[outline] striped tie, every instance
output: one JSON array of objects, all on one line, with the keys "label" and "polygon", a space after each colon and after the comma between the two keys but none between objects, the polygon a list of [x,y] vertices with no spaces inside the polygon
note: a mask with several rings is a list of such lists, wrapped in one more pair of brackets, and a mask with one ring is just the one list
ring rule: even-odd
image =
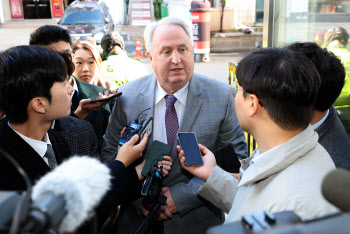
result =
[{"label": "striped tie", "polygon": [[169,145],[173,147],[175,143],[176,139],[176,136],[178,132],[179,128],[178,120],[176,111],[174,105],[177,99],[176,98],[174,95],[167,95],[165,96],[166,102],[166,106],[165,121],[167,137],[167,141]]},{"label": "striped tie", "polygon": [[57,166],[57,163],[54,151],[53,150],[52,145],[48,144],[47,145],[47,150],[44,156],[45,157],[48,159],[48,163],[50,168],[53,169]]}]

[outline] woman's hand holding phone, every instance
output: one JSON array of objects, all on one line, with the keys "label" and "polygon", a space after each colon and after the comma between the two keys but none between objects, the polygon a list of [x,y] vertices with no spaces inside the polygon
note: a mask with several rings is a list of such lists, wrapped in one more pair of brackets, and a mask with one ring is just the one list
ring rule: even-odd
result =
[{"label": "woman's hand holding phone", "polygon": [[148,136],[146,132],[143,138],[139,144],[135,145],[137,143],[139,136],[135,135],[118,150],[118,155],[117,153],[116,159],[124,163],[125,166],[127,167],[134,162],[134,161],[142,156],[142,152],[146,146],[148,138]]}]

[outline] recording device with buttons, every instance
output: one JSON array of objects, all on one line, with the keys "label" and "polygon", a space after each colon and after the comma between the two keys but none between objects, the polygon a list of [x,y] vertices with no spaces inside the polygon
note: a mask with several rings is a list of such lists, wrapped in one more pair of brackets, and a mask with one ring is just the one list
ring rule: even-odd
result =
[{"label": "recording device with buttons", "polygon": [[134,121],[129,123],[126,127],[126,128],[122,136],[119,140],[118,144],[121,146],[123,145],[130,140],[133,136],[137,134],[140,136],[138,142],[136,143],[139,143],[144,133],[147,132],[147,133],[149,137],[152,132],[153,124],[153,119],[152,117],[148,118],[146,114],[143,115],[141,114],[148,110],[151,108],[148,108],[140,113]]}]

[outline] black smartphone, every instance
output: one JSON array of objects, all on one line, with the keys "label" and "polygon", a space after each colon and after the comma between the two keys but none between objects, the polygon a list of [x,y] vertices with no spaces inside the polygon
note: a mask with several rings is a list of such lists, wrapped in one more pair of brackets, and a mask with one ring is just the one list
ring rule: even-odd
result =
[{"label": "black smartphone", "polygon": [[145,177],[149,172],[152,166],[156,164],[160,161],[164,159],[164,156],[169,156],[171,152],[171,146],[169,145],[156,140],[154,141],[153,141],[149,152],[146,157],[146,161],[142,171],[141,174],[141,175]]},{"label": "black smartphone", "polygon": [[191,132],[179,132],[177,135],[178,140],[180,144],[181,148],[184,152],[185,160],[185,164],[186,166],[197,165],[203,165],[203,162],[201,153],[199,149],[198,144],[195,133]]},{"label": "black smartphone", "polygon": [[217,164],[220,167],[224,170],[231,173],[239,173],[239,170],[241,166],[241,164],[237,155],[234,150],[233,146],[230,144],[228,144],[218,149],[213,152],[215,156]]},{"label": "black smartphone", "polygon": [[121,93],[123,92],[119,92],[115,94],[114,94],[111,96],[104,98],[99,99],[95,99],[91,100],[91,103],[96,103],[104,101],[108,101],[113,99],[123,94]]}]

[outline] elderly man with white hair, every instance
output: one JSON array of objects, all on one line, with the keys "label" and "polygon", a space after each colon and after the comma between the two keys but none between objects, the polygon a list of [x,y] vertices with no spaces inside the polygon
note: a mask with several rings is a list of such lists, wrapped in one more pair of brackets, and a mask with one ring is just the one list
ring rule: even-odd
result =
[{"label": "elderly man with white hair", "polygon": [[[206,145],[209,149],[214,150],[228,144],[232,145],[240,158],[246,158],[246,145],[243,131],[239,127],[234,105],[227,84],[194,73],[194,60],[192,52],[192,34],[187,24],[176,18],[168,17],[147,26],[145,33],[147,55],[151,63],[154,73],[123,85],[119,90],[124,94],[117,100],[104,138],[105,142],[102,152],[101,159],[107,161],[113,159],[117,151],[120,132],[128,123],[135,120],[141,113],[153,118],[153,132],[150,136],[146,148],[146,156],[154,140],[169,144],[172,148],[171,156],[173,160],[173,165],[168,177],[164,178],[161,191],[167,198],[166,205],[162,206],[148,226],[144,230],[148,233],[156,232],[173,233],[203,233],[211,226],[223,223],[224,219],[223,212],[213,205],[197,195],[197,190],[204,181],[189,174],[181,169],[175,146],[177,145],[176,136],[177,132],[194,132],[199,143]],[[122,205],[117,224],[118,233],[128,233],[135,232],[148,212],[149,206],[141,200]]]}]

